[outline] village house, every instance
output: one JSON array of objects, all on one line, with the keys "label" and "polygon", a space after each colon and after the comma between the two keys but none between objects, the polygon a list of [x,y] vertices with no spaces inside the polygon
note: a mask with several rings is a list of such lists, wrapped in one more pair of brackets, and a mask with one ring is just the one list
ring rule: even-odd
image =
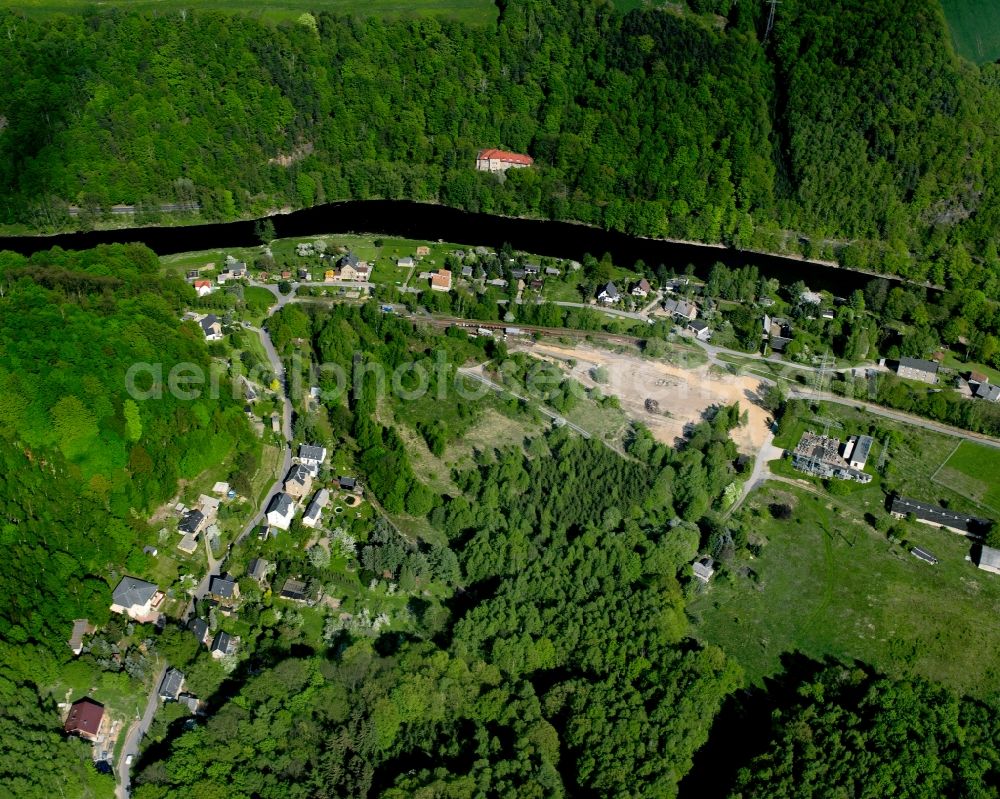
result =
[{"label": "village house", "polygon": [[81,654],[83,647],[83,640],[84,636],[92,634],[96,628],[94,625],[90,624],[88,619],[84,618],[74,620],[71,635],[68,643],[70,648],[74,655]]},{"label": "village house", "polygon": [[693,320],[688,323],[687,328],[689,332],[693,333],[696,338],[701,341],[706,342],[710,339],[712,333],[711,329],[706,322],[699,320]]},{"label": "village house", "polygon": [[332,269],[327,269],[324,273],[324,282],[334,282],[337,278],[336,271]]},{"label": "village house", "polygon": [[322,511],[329,504],[329,491],[324,488],[317,492],[308,506],[302,520],[302,525],[312,528],[316,527],[319,523]]},{"label": "village house", "polygon": [[284,482],[284,489],[287,494],[296,499],[300,499],[309,493],[312,485],[312,475],[306,467],[300,464],[295,464],[291,468]]},{"label": "village house", "polygon": [[597,294],[597,299],[601,302],[607,304],[612,304],[616,302],[620,299],[619,291],[612,281],[601,287]]},{"label": "village house", "polygon": [[473,266],[463,266],[461,272],[462,278],[472,278],[473,274]]},{"label": "village house", "polygon": [[268,524],[279,529],[287,531],[294,516],[295,507],[293,499],[287,493],[281,492],[274,496],[267,510],[266,517]]},{"label": "village house", "polygon": [[672,299],[666,299],[663,304],[663,310],[679,321],[689,322],[697,318],[698,314],[698,308],[696,304],[680,299],[676,300]]},{"label": "village house", "polygon": [[214,341],[221,340],[223,336],[221,324],[218,318],[213,314],[208,314],[202,318],[199,322],[207,341]]},{"label": "village house", "polygon": [[695,561],[692,565],[692,570],[695,577],[700,581],[707,584],[711,579],[715,572],[713,559],[707,556]]},{"label": "village house", "polygon": [[938,381],[938,374],[939,366],[936,362],[920,359],[901,357],[898,362],[896,371],[899,376],[908,379],[915,380],[935,385]]},{"label": "village house", "polygon": [[207,621],[201,618],[196,617],[191,619],[187,626],[188,629],[200,643],[206,646],[210,645],[210,627]]},{"label": "village house", "polygon": [[110,610],[115,613],[127,615],[136,621],[143,623],[155,621],[159,615],[156,610],[164,599],[164,594],[159,590],[157,585],[126,575],[119,583],[113,592]]},{"label": "village house", "polygon": [[233,601],[238,599],[240,595],[239,587],[238,583],[227,575],[217,575],[210,578],[209,593],[215,598],[220,601]]},{"label": "village house", "polygon": [[279,597],[298,602],[303,602],[307,601],[307,586],[305,582],[291,578],[287,578],[282,587],[279,593]]},{"label": "village house", "polygon": [[529,263],[524,265],[524,274],[530,276],[537,275],[540,273],[541,269],[540,265],[534,264]]},{"label": "village house", "polygon": [[405,256],[397,259],[397,267],[404,268],[410,268],[414,267],[415,263],[414,258],[410,256]]},{"label": "village house", "polygon": [[990,528],[992,524],[990,520],[979,518],[967,513],[958,512],[914,500],[897,496],[893,498],[890,510],[891,514],[895,517],[901,519],[907,518],[912,515],[914,520],[935,527],[942,527],[959,534],[970,536],[977,536],[984,535]]},{"label": "village house", "polygon": [[497,172],[504,172],[508,169],[529,167],[533,164],[533,160],[530,156],[492,148],[479,150],[476,160],[476,169],[480,171]]},{"label": "village house", "polygon": [[323,447],[316,445],[301,444],[299,448],[298,455],[298,459],[302,465],[306,467],[313,475],[317,474],[320,466],[324,463],[327,456],[327,450]]},{"label": "village house", "polygon": [[186,554],[189,555],[193,554],[197,549],[197,536],[192,534],[185,534],[177,545],[177,549]]},{"label": "village house", "polygon": [[435,291],[446,292],[450,291],[452,286],[452,276],[450,271],[445,269],[440,269],[431,275],[430,280],[430,288]]},{"label": "village house", "polygon": [[158,695],[162,701],[177,701],[178,698],[183,688],[185,676],[181,671],[175,668],[169,668],[165,673],[163,678],[160,683],[158,690]]},{"label": "village house", "polygon": [[213,659],[221,659],[227,656],[234,655],[237,651],[240,640],[238,636],[233,636],[221,630],[219,630],[214,637],[210,646],[210,653]]},{"label": "village house", "polygon": [[208,520],[204,513],[197,509],[191,509],[186,512],[178,524],[179,533],[195,535],[201,532],[206,525]]},{"label": "village house", "polygon": [[646,298],[652,289],[648,281],[644,277],[631,289],[631,295],[644,298]]},{"label": "village house", "polygon": [[270,562],[263,558],[255,558],[248,564],[247,571],[247,576],[255,580],[258,584],[263,586],[269,572]]},{"label": "village house", "polygon": [[[987,377],[976,382],[973,391],[973,396],[978,399],[982,399],[991,402],[996,402],[1000,401],[1000,386],[990,384]],[[970,379],[970,384],[973,382]]]},{"label": "village house", "polygon": [[200,279],[194,281],[193,286],[195,289],[198,297],[203,297],[209,294],[213,291],[213,283],[209,280]]},{"label": "village house", "polygon": [[561,275],[561,271],[559,269],[552,267],[546,267],[544,271],[546,276],[557,277]]},{"label": "village house", "polygon": [[367,263],[360,261],[353,252],[348,252],[339,259],[337,263],[340,273],[340,279],[346,281],[354,281],[367,279],[368,271],[368,267]]},{"label": "village house", "polygon": [[99,738],[104,726],[105,714],[103,705],[89,698],[83,698],[73,703],[70,707],[69,713],[64,724],[64,730],[67,734],[76,735],[86,740],[95,741]]},{"label": "village house", "polygon": [[360,494],[362,491],[361,487],[356,478],[347,476],[340,476],[338,479],[338,485],[343,490],[350,491],[356,494]]}]

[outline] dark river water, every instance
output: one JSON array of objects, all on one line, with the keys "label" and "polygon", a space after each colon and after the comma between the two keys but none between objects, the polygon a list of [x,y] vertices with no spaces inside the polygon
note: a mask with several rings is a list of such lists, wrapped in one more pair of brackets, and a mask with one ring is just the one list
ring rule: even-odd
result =
[{"label": "dark river water", "polygon": [[[367,233],[469,245],[499,246],[507,241],[516,249],[540,255],[581,260],[586,253],[599,257],[609,252],[616,264],[630,266],[639,259],[654,268],[660,264],[681,273],[690,263],[703,278],[714,263],[721,262],[732,268],[754,264],[762,274],[787,284],[802,279],[812,290],[828,290],[843,297],[873,279],[871,275],[798,259],[691,243],[647,239],[566,222],[512,218],[473,213],[439,205],[392,200],[338,202],[271,217],[278,238],[318,234]],[[160,255],[208,249],[257,245],[254,220],[178,227],[148,227],[61,234],[53,236],[0,237],[0,248],[27,254],[57,246],[67,249],[84,249],[106,243],[142,242]]]}]

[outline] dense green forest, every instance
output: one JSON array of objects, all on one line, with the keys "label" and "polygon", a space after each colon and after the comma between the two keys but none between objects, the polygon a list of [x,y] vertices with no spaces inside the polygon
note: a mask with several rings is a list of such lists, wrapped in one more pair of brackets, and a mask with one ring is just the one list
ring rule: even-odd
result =
[{"label": "dense green forest", "polygon": [[[683,237],[767,249],[790,249],[916,278],[995,291],[1000,267],[997,255],[1000,88],[997,65],[974,66],[954,55],[937,1],[847,0],[818,4],[795,0],[783,3],[765,43],[766,5],[690,2],[691,10],[636,9],[623,13],[604,0],[510,0],[495,28],[428,19],[351,19],[325,14],[275,26],[255,19],[206,13],[147,15],[97,10],[70,17],[28,18],[4,12],[0,54],[10,77],[0,87],[0,222],[36,229],[95,224],[114,203],[137,204],[139,222],[156,220],[160,203],[199,202],[205,218],[222,219],[342,198],[403,197],[492,212],[574,219],[634,233]],[[473,170],[478,147],[503,146],[535,156],[535,168],[508,172],[505,180]],[[66,215],[69,203],[82,209],[76,220]]]},{"label": "dense green forest", "polygon": [[[240,408],[225,391],[220,399],[180,402],[164,391],[162,401],[134,402],[126,392],[126,372],[131,363],[192,363],[208,370],[209,360],[201,330],[180,322],[179,311],[195,295],[181,280],[160,277],[158,258],[144,246],[110,246],[80,253],[55,250],[28,258],[0,253],[0,528],[6,564],[0,576],[0,694],[5,708],[0,723],[21,749],[11,748],[0,767],[0,776],[11,797],[50,796],[59,783],[83,787],[94,773],[88,749],[77,741],[60,743],[58,714],[51,698],[26,699],[55,684],[72,654],[66,644],[74,618],[85,617],[97,624],[108,622],[112,588],[123,571],[143,566],[144,513],[175,494],[178,479],[192,477],[241,451],[253,453],[255,446]],[[54,764],[52,770],[36,768],[42,754]],[[7,728],[18,718],[18,732]]]}]

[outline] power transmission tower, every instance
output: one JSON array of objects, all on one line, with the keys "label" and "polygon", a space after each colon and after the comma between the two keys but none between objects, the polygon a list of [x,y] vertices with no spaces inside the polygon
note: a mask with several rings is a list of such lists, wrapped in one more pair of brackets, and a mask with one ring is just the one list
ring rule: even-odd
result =
[{"label": "power transmission tower", "polygon": [[776,7],[780,2],[782,0],[764,0],[770,7],[763,44],[766,43],[772,30],[776,13]]},{"label": "power transmission tower", "polygon": [[815,373],[816,377],[814,386],[817,391],[827,391],[829,386],[830,378],[832,372],[835,365],[835,361],[830,355],[828,350],[822,357],[818,359],[818,364]]}]

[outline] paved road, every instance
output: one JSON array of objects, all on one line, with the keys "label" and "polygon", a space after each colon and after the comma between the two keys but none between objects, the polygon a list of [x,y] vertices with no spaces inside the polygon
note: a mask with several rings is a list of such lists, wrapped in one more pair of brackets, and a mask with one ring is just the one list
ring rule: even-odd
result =
[{"label": "paved road", "polygon": [[139,749],[139,744],[144,734],[148,731],[159,702],[158,689],[168,666],[164,663],[157,672],[147,699],[147,703],[143,715],[130,726],[120,753],[117,769],[117,775],[116,796],[120,799],[126,799],[130,794],[130,766],[127,762],[129,755],[137,756]]}]

